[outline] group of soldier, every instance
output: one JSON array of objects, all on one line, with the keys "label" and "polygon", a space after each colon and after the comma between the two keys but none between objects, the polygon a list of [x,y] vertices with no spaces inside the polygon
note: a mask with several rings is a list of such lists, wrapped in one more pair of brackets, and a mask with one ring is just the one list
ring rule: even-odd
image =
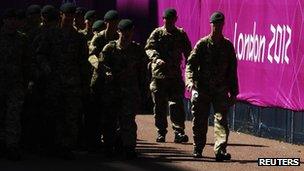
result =
[{"label": "group of soldier", "polygon": [[[103,20],[97,20],[96,10],[86,10],[71,3],[65,3],[58,9],[50,5],[45,5],[42,9],[37,5],[30,5],[25,12],[8,9],[3,15],[3,24],[0,37],[0,155],[5,154],[9,160],[21,160],[21,147],[33,149],[43,148],[49,153],[65,159],[75,159],[74,150],[84,147],[90,152],[95,152],[102,149],[106,156],[111,157],[118,155],[128,159],[136,158],[137,125],[135,121],[136,114],[140,113],[143,95],[149,88],[154,106],[153,110],[157,132],[156,142],[165,143],[168,125],[167,116],[169,112],[175,136],[174,143],[187,143],[189,139],[185,132],[185,114],[183,104],[184,91],[185,87],[192,92],[192,102],[194,150],[193,156],[197,158],[202,157],[202,152],[206,143],[207,123],[211,103],[215,113],[215,145],[214,150],[217,161],[229,160],[231,156],[226,151],[229,131],[227,121],[227,113],[230,105],[234,104],[238,90],[235,55],[233,46],[229,40],[223,37],[224,15],[220,12],[216,12],[210,17],[211,33],[200,40],[192,50],[190,41],[185,31],[175,25],[178,17],[175,9],[169,8],[164,11],[163,16],[164,25],[153,30],[144,48],[132,40],[135,25],[132,20],[120,18],[117,11],[111,10],[105,14]],[[184,84],[180,67],[183,55],[186,59],[186,80]]]}]

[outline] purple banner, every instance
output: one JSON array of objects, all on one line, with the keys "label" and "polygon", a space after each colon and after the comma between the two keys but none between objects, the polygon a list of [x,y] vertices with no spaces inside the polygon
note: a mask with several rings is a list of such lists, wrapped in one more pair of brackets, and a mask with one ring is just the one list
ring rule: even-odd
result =
[{"label": "purple banner", "polygon": [[278,107],[299,111],[304,109],[304,95],[303,91],[304,87],[304,26],[304,0],[270,0],[266,1],[262,0],[253,0],[249,1],[241,0],[168,0],[158,0],[159,25],[162,25],[161,15],[164,9],[171,7],[176,8],[179,18],[177,25],[183,27],[189,35],[193,46],[200,38],[209,34],[210,30],[209,17],[214,11],[219,10],[225,14],[226,19],[225,21],[224,34],[234,44],[238,60],[238,70],[240,93],[237,99],[246,101],[256,105]]}]

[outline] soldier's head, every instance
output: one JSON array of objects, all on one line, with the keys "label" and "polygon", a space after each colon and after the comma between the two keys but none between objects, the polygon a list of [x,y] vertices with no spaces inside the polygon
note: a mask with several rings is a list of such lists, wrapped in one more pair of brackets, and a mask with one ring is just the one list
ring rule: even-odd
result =
[{"label": "soldier's head", "polygon": [[172,8],[169,8],[165,10],[163,14],[163,19],[165,26],[170,26],[168,27],[175,26],[175,24],[177,20],[178,17],[177,14],[176,10]]},{"label": "soldier's head", "polygon": [[84,16],[84,20],[87,26],[91,27],[96,20],[97,18],[97,14],[95,10],[89,10]]},{"label": "soldier's head", "polygon": [[6,10],[5,10],[2,16],[3,22],[3,27],[7,29],[5,30],[12,31],[16,31],[17,27],[16,14],[16,10],[11,8]]},{"label": "soldier's head", "polygon": [[115,10],[111,10],[107,12],[104,16],[104,21],[106,24],[107,29],[110,30],[117,30],[117,26],[120,20],[118,12]]},{"label": "soldier's head", "polygon": [[41,17],[44,25],[49,25],[53,23],[56,24],[58,24],[60,17],[59,11],[53,6],[51,5],[47,5],[43,7],[41,11]]},{"label": "soldier's head", "polygon": [[225,18],[223,13],[219,11],[217,11],[213,13],[210,18],[211,29],[213,33],[220,34],[222,33],[223,27],[225,22]]},{"label": "soldier's head", "polygon": [[84,17],[87,11],[84,7],[77,7],[76,10],[75,14],[74,23],[75,27],[77,27],[79,29],[84,29],[85,25],[84,21]]},{"label": "soldier's head", "polygon": [[123,19],[119,22],[118,27],[118,32],[120,39],[121,39],[128,42],[132,41],[134,30],[134,25],[132,20],[128,19]]},{"label": "soldier's head", "polygon": [[69,27],[73,26],[73,22],[75,17],[76,7],[73,3],[68,2],[68,3],[63,4],[60,8],[61,14],[60,12],[61,20],[61,25],[64,26],[69,26]]},{"label": "soldier's head", "polygon": [[103,20],[98,20],[94,22],[92,27],[92,31],[95,32],[99,32],[105,29],[106,27],[106,26]]},{"label": "soldier's head", "polygon": [[25,26],[26,24],[26,14],[25,10],[21,9],[20,9],[16,11],[16,20],[17,28],[22,30]]},{"label": "soldier's head", "polygon": [[28,6],[28,7],[26,11],[26,16],[29,24],[38,25],[36,26],[40,25],[41,21],[41,7],[38,5],[32,5]]}]

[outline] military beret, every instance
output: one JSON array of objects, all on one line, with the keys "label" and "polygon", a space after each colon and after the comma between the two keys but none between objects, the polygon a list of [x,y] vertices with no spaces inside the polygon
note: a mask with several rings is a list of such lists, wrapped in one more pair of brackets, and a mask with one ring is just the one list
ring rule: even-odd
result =
[{"label": "military beret", "polygon": [[177,16],[177,14],[176,10],[172,8],[169,8],[165,10],[163,14],[163,18],[172,18]]},{"label": "military beret", "polygon": [[65,3],[61,5],[60,10],[61,12],[69,14],[72,14],[76,12],[76,7],[73,3],[67,2],[69,3]]},{"label": "military beret", "polygon": [[85,15],[86,11],[87,12],[86,8],[82,7],[78,7],[77,6],[76,11],[75,13],[81,15]]},{"label": "military beret", "polygon": [[213,13],[210,18],[210,23],[220,23],[224,22],[224,20],[225,18],[223,13],[218,11],[217,11]]},{"label": "military beret", "polygon": [[16,18],[16,10],[12,8],[8,8],[10,9],[6,9],[3,14],[3,16],[2,14],[3,19],[14,18]]},{"label": "military beret", "polygon": [[90,10],[87,12],[86,13],[84,16],[85,21],[86,20],[90,20],[97,17],[97,14],[95,10]]},{"label": "military beret", "polygon": [[124,19],[120,21],[118,25],[118,29],[122,31],[131,30],[134,26],[133,21],[129,19]]},{"label": "military beret", "polygon": [[22,9],[20,9],[16,11],[16,17],[18,20],[22,20],[26,18],[26,11]]},{"label": "military beret", "polygon": [[94,22],[92,26],[93,31],[94,30],[98,30],[104,27],[105,24],[103,20],[98,20]]},{"label": "military beret", "polygon": [[50,5],[46,5],[42,8],[41,13],[41,14],[46,20],[50,21],[57,20],[59,17],[59,12],[54,6]]},{"label": "military beret", "polygon": [[30,15],[39,14],[41,13],[41,6],[35,4],[33,5],[28,6],[27,10],[26,11],[26,15]]},{"label": "military beret", "polygon": [[119,19],[119,16],[117,11],[115,10],[111,10],[107,12],[104,16],[104,21],[110,21]]}]

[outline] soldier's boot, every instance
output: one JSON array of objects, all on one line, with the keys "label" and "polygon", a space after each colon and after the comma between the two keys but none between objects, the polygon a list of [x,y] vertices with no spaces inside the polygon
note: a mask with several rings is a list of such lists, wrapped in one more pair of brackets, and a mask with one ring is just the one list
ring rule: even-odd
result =
[{"label": "soldier's boot", "polygon": [[174,143],[183,143],[188,142],[189,139],[188,136],[182,133],[175,133],[175,136]]},{"label": "soldier's boot", "polygon": [[135,159],[138,157],[137,152],[136,152],[134,147],[124,147],[123,151],[124,159],[128,160]]},{"label": "soldier's boot", "polygon": [[63,158],[61,159],[70,160],[75,160],[76,158],[76,157],[73,151],[67,147],[60,147],[59,152],[58,150],[59,154],[59,157]]},{"label": "soldier's boot", "polygon": [[11,161],[20,161],[21,159],[21,152],[20,148],[16,147],[10,147],[7,149],[7,153],[6,158]]},{"label": "soldier's boot", "polygon": [[222,152],[218,152],[220,153],[215,154],[216,160],[218,162],[223,162],[225,160],[230,160],[231,159],[231,155],[230,154],[226,152],[227,153]]},{"label": "soldier's boot", "polygon": [[156,142],[161,142],[162,143],[166,141],[165,135],[163,134],[158,134],[157,139],[156,137]]},{"label": "soldier's boot", "polygon": [[194,158],[202,158],[202,149],[198,148],[194,148],[193,155]]}]

